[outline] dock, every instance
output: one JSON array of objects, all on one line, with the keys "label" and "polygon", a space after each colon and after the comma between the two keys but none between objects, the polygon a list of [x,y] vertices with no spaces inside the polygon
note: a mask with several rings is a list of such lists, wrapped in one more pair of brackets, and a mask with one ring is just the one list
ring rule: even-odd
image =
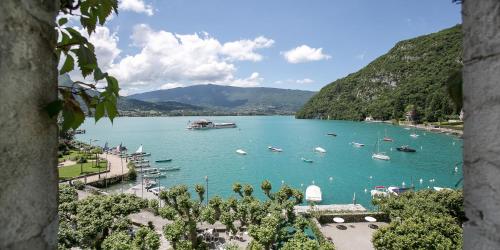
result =
[{"label": "dock", "polygon": [[358,213],[367,212],[367,209],[362,206],[363,205],[357,204],[333,204],[329,205],[325,205],[303,206],[294,206],[294,212],[297,214],[306,214],[313,211],[316,212],[336,212],[334,213],[341,212],[351,213],[353,212]]}]

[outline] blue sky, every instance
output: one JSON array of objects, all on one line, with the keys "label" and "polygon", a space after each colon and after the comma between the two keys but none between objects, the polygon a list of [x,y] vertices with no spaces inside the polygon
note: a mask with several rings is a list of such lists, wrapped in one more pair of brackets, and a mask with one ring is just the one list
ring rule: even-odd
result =
[{"label": "blue sky", "polygon": [[205,83],[212,83],[241,86],[260,86],[297,89],[318,90],[325,85],[358,70],[393,47],[396,42],[450,27],[461,22],[460,7],[449,0],[360,0],[268,1],[258,0],[248,1],[226,0],[121,0],[119,15],[115,17],[91,39],[95,42],[101,66],[118,77],[125,94]]}]

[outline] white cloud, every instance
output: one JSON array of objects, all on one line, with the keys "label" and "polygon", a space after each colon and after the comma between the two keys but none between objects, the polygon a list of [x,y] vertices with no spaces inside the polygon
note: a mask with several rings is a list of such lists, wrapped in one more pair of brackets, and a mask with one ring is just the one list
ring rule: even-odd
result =
[{"label": "white cloud", "polygon": [[366,53],[362,52],[364,53],[361,53],[355,56],[357,58],[355,59],[364,60]]},{"label": "white cloud", "polygon": [[224,84],[230,83],[228,84],[232,86],[245,87],[252,87],[259,86],[263,81],[263,79],[258,72],[253,72],[249,77],[242,79],[230,79],[226,81],[222,82],[219,83]]},{"label": "white cloud", "polygon": [[120,0],[119,5],[119,10],[131,11],[139,13],[144,13],[148,15],[148,16],[152,16],[154,14],[152,5],[148,4],[147,4],[142,0]]},{"label": "white cloud", "polygon": [[274,44],[274,40],[266,38],[261,35],[253,40],[242,40],[231,42],[224,43],[222,47],[221,53],[227,56],[228,59],[233,61],[237,60],[260,61],[262,60],[262,56],[254,52],[254,50],[264,48],[269,48]]},{"label": "white cloud", "polygon": [[163,88],[186,86],[196,84],[211,83],[238,86],[257,86],[263,82],[263,78],[256,72],[246,78],[239,78],[235,76],[237,69],[234,61],[257,61],[262,60],[262,56],[254,51],[272,46],[273,40],[263,37],[247,40],[232,41],[222,44],[216,39],[205,33],[183,34],[177,34],[162,30],[154,30],[147,25],[141,24],[135,26],[131,35],[132,45],[137,47],[141,50],[135,54],[123,56],[120,61],[112,63],[109,72],[118,78],[121,87],[127,89],[137,88],[137,90],[127,92],[132,93]]},{"label": "white cloud", "polygon": [[307,78],[303,78],[305,79],[300,79],[295,81],[296,83],[301,84],[309,84],[314,82],[314,80]]},{"label": "white cloud", "polygon": [[302,45],[300,46],[295,48],[288,51],[282,53],[287,62],[292,63],[302,63],[312,61],[324,60],[332,58],[331,57],[331,56],[323,53],[322,48],[312,48],[306,45]]},{"label": "white cloud", "polygon": [[162,85],[161,85],[159,89],[169,89],[181,87],[185,86],[179,83],[167,83]]}]

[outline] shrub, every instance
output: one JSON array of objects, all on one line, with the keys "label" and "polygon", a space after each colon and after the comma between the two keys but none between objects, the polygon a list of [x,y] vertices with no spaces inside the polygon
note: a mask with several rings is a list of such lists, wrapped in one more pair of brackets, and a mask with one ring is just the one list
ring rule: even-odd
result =
[{"label": "shrub", "polygon": [[85,186],[85,185],[82,181],[78,180],[77,180],[73,182],[73,186],[78,190],[83,190]]},{"label": "shrub", "polygon": [[77,163],[81,164],[82,163],[87,163],[87,159],[83,157],[80,157],[77,162]]}]

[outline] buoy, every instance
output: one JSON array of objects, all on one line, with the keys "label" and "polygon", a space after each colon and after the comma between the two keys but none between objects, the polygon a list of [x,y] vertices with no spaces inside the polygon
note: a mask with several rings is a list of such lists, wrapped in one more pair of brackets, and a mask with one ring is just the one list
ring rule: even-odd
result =
[{"label": "buoy", "polygon": [[282,180],[281,183],[284,184],[284,180]]},{"label": "buoy", "polygon": [[369,175],[369,179],[372,179],[374,177],[370,176]]},{"label": "buoy", "polygon": [[423,150],[423,146],[419,147],[422,149],[420,150]]},{"label": "buoy", "polygon": [[458,172],[458,168],[459,167],[455,166],[454,171],[457,172]]},{"label": "buoy", "polygon": [[329,180],[332,181],[333,179],[333,177],[329,177]]},{"label": "buoy", "polygon": [[423,182],[423,179],[422,178],[419,180],[420,184],[424,183]]},{"label": "buoy", "polygon": [[302,188],[304,184],[303,183],[299,184],[301,185]]},{"label": "buoy", "polygon": [[366,194],[368,190],[365,188],[364,191]]},{"label": "buoy", "polygon": [[405,182],[403,180],[402,185],[404,188],[405,186]]}]

